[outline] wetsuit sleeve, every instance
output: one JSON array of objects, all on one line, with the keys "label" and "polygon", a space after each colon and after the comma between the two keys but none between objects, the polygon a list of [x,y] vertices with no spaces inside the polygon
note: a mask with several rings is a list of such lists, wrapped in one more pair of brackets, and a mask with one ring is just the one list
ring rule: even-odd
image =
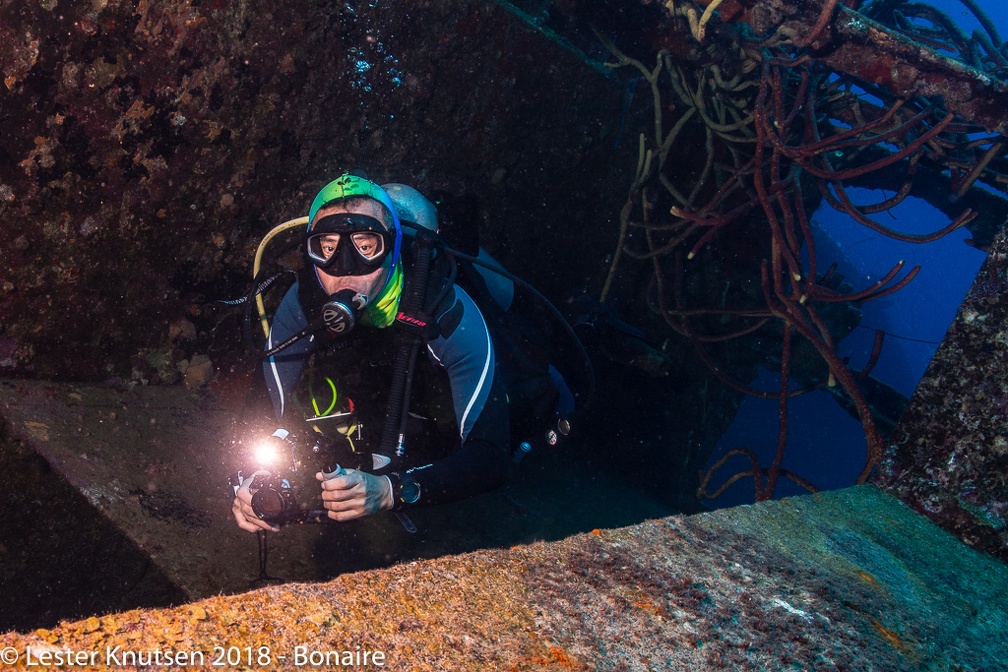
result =
[{"label": "wetsuit sleeve", "polygon": [[433,504],[460,499],[503,485],[510,460],[508,407],[504,386],[497,371],[492,340],[485,319],[473,300],[461,288],[455,287],[456,301],[441,317],[449,317],[439,321],[443,326],[441,336],[428,342],[429,354],[446,370],[449,378],[461,448],[447,457],[425,466],[412,469],[408,472],[421,486],[421,504]]},{"label": "wetsuit sleeve", "polygon": [[[272,401],[277,420],[281,420],[287,409],[290,397],[303,371],[308,358],[315,347],[315,336],[305,336],[263,362],[264,379]],[[277,309],[270,331],[265,350],[271,349],[304,329],[308,323],[298,300],[298,286],[296,282],[287,292]]]}]

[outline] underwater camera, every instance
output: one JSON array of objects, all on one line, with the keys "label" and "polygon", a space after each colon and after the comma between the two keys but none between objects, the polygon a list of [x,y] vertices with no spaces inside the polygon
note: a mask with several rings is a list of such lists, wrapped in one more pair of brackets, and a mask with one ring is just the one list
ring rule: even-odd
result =
[{"label": "underwater camera", "polygon": [[336,452],[332,441],[322,434],[310,431],[305,435],[296,435],[284,429],[277,429],[269,438],[254,447],[251,465],[238,471],[229,478],[229,483],[235,494],[245,479],[255,476],[249,488],[252,495],[251,506],[256,515],[264,521],[273,525],[282,525],[321,522],[326,519],[326,512],[318,498],[315,508],[301,505],[296,493],[307,491],[314,492],[317,499],[318,489],[315,472],[332,473],[339,469]]},{"label": "underwater camera", "polygon": [[272,474],[262,479],[256,477],[249,489],[253,493],[251,507],[257,516],[266,522],[277,525],[282,525],[291,523],[304,522],[306,512],[301,510],[293,493],[292,487],[289,480],[285,478],[280,478]]}]

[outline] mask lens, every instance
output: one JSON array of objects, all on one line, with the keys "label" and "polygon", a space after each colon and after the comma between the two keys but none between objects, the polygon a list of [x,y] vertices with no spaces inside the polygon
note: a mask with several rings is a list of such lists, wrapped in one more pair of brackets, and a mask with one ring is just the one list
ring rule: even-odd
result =
[{"label": "mask lens", "polygon": [[313,260],[322,266],[326,266],[331,262],[340,242],[340,235],[335,233],[326,233],[310,237],[308,243],[308,248],[309,254]]},{"label": "mask lens", "polygon": [[370,261],[377,259],[384,253],[384,237],[374,232],[355,232],[349,236],[357,251],[365,260]]}]

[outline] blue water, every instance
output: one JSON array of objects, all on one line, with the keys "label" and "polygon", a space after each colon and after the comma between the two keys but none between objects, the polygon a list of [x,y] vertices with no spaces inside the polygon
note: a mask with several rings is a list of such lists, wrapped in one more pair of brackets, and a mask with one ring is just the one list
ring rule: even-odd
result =
[{"label": "blue water", "polygon": [[[939,9],[955,20],[966,33],[970,34],[980,26],[971,12],[967,10],[960,0],[928,0],[925,4],[931,5]],[[1001,38],[1005,40],[1008,29],[1008,5],[1002,0],[976,0],[975,4],[990,18],[1000,33]]]},{"label": "blue water", "polygon": [[[908,286],[891,295],[863,303],[860,326],[840,344],[840,356],[849,356],[852,367],[859,369],[869,360],[876,329],[886,333],[883,354],[870,374],[908,397],[912,394],[948,328],[985,257],[985,253],[967,244],[970,234],[966,228],[961,228],[932,243],[919,244],[897,241],[876,233],[833,211],[827,205],[814,216],[816,246],[823,266],[836,262],[841,273],[858,289],[869,286],[901,260],[907,262],[898,278],[906,276],[912,267],[920,265],[920,270]],[[947,224],[950,219],[924,201],[909,198],[879,220],[905,233],[927,233]],[[874,195],[866,190],[852,190],[851,195],[866,203],[881,198],[881,191]]]},{"label": "blue water", "polygon": [[[947,330],[984,259],[984,253],[964,243],[970,233],[962,228],[931,244],[914,244],[892,240],[865,228],[825,206],[812,217],[820,268],[836,262],[840,273],[858,290],[870,286],[900,260],[906,261],[901,277],[917,264],[922,268],[912,282],[894,295],[863,303],[861,325],[839,344],[839,352],[856,369],[863,368],[870,356],[877,328],[886,333],[883,351],[870,375],[906,396],[911,396]],[[784,467],[810,479],[819,489],[833,489],[853,484],[865,463],[865,441],[862,427],[828,392],[818,391],[795,397],[789,403],[789,441]],[[763,466],[771,464],[778,441],[777,399],[745,398],[735,419],[714,450],[712,462],[734,447],[745,446],[756,452]],[[926,232],[947,224],[949,219],[923,201],[909,199],[892,210],[890,225],[907,232]],[[735,485],[714,503],[721,506],[752,501],[753,493],[751,478]],[[780,373],[763,370],[752,385],[759,389],[773,391],[779,388]],[[777,490],[778,497],[804,492],[785,480]],[[723,478],[746,466],[741,457],[721,471]]]},{"label": "blue water", "polygon": [[[861,325],[839,344],[840,357],[849,357],[850,367],[860,370],[869,359],[877,329],[887,334],[881,355],[871,375],[908,398],[914,392],[985,258],[984,253],[966,244],[970,232],[962,228],[935,242],[926,244],[902,243],[876,233],[825,205],[812,216],[819,269],[824,269],[836,261],[838,270],[857,291],[870,286],[901,260],[907,261],[900,278],[917,264],[922,268],[912,282],[894,295],[863,304]],[[787,451],[782,466],[809,479],[818,489],[836,489],[854,483],[865,464],[865,440],[861,423],[840,406],[832,394],[819,391],[796,397],[789,402]],[[735,447],[745,447],[755,452],[764,468],[772,463],[778,440],[778,405],[776,399],[745,398],[731,426],[716,445],[709,466]],[[910,234],[935,231],[949,223],[949,218],[922,200],[909,198],[895,208],[873,217],[887,226]],[[752,478],[743,478],[709,505],[726,506],[752,502],[754,494]],[[968,34],[980,25],[958,0],[936,0],[930,3],[956,19]],[[978,3],[994,22],[1003,38],[1008,31],[1008,4],[1000,0],[982,0]],[[735,457],[712,479],[710,490],[750,464],[744,458]],[[761,390],[776,391],[780,383],[780,372],[762,370],[751,385]],[[891,195],[878,190],[850,190],[856,203],[875,203]],[[779,497],[806,492],[783,478],[774,494]]]}]

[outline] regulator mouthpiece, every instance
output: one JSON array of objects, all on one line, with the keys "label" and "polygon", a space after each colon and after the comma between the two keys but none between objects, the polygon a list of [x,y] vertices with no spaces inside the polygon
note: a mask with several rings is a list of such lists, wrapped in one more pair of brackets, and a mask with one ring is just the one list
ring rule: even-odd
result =
[{"label": "regulator mouthpiece", "polygon": [[330,296],[328,301],[323,305],[321,313],[324,323],[331,334],[335,336],[345,336],[353,329],[361,313],[367,302],[367,297],[350,289],[343,289]]}]

